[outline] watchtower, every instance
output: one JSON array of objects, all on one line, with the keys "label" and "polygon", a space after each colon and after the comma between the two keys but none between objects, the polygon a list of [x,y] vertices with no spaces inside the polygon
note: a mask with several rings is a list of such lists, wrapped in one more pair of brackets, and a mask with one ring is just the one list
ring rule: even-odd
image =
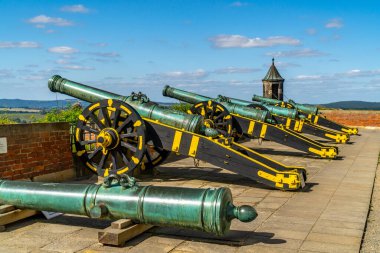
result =
[{"label": "watchtower", "polygon": [[272,58],[272,64],[268,71],[266,75],[262,80],[263,84],[263,96],[267,98],[271,98],[281,100],[283,100],[283,84],[285,80],[281,76],[278,71],[274,63],[274,58]]}]

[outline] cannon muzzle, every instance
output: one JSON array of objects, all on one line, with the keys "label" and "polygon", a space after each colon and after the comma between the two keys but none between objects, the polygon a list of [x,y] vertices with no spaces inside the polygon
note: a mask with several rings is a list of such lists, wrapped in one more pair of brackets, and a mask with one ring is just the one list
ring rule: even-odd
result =
[{"label": "cannon muzzle", "polygon": [[233,205],[231,191],[227,188],[210,188],[206,189],[194,188],[165,187],[151,186],[140,186],[134,183],[134,179],[125,177],[120,179],[119,184],[115,184],[106,178],[106,184],[101,185],[87,184],[66,184],[0,180],[0,203],[9,204],[21,208],[84,215],[94,218],[115,219],[121,219],[126,218],[131,219],[136,223],[142,223],[163,226],[175,226],[189,228],[222,235],[229,230],[232,219],[238,219],[243,222],[250,222],[256,218],[257,214],[254,208],[245,205],[237,207]]}]

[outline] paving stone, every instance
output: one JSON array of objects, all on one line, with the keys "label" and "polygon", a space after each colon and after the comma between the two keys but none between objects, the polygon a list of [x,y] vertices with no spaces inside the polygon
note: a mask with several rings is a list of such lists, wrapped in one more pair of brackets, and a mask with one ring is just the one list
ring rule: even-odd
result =
[{"label": "paving stone", "polygon": [[237,248],[226,245],[217,244],[200,242],[196,242],[188,241],[190,242],[185,242],[176,247],[175,249],[170,252],[173,253],[186,253],[184,252],[198,253],[202,252],[203,253],[212,253],[216,252],[221,253],[232,253],[236,251],[236,249]]},{"label": "paving stone", "polygon": [[269,219],[259,227],[263,230],[274,229],[278,229],[290,231],[297,231],[308,232],[312,230],[313,224],[306,224],[290,222],[287,220],[277,221],[273,221],[270,219]]},{"label": "paving stone", "polygon": [[272,228],[260,227],[260,228],[256,230],[256,232],[260,232],[273,233],[276,237],[286,239],[284,240],[289,239],[304,240],[308,235],[309,234],[309,230],[305,231],[301,231],[297,230],[289,229],[289,227],[277,228]]},{"label": "paving stone", "polygon": [[14,236],[14,234],[7,231],[3,231],[5,232],[0,232],[0,246],[1,244],[2,241],[12,237]]},{"label": "paving stone", "polygon": [[172,238],[157,236],[152,236],[135,246],[130,248],[128,252],[139,252],[143,253],[145,252],[150,253],[154,252],[155,253],[161,253],[159,252],[165,253],[171,251],[178,245],[184,241],[182,239]]},{"label": "paving stone", "polygon": [[344,235],[330,234],[322,233],[312,232],[307,236],[306,240],[309,241],[315,241],[338,244],[349,245],[360,245],[361,239],[361,237],[356,237]]},{"label": "paving stone", "polygon": [[27,247],[27,249],[34,249],[41,248],[48,244],[52,242],[52,241],[45,237],[41,237],[37,235],[16,235],[16,236],[9,238],[5,240],[1,241],[1,246],[14,247],[20,248]]},{"label": "paving stone", "polygon": [[250,245],[248,246],[243,246],[239,248],[236,252],[237,253],[295,253],[299,251],[296,249],[291,249],[279,248],[263,246],[255,245]]},{"label": "paving stone", "polygon": [[30,249],[29,251],[25,245],[23,248],[14,247],[10,246],[6,246],[0,245],[0,252],[9,253],[29,253],[30,251]]},{"label": "paving stone", "polygon": [[88,247],[97,242],[97,230],[83,229],[81,230],[73,233],[63,237],[62,238],[61,240],[52,242],[53,243],[48,244],[41,249],[45,250],[54,250],[60,252],[74,252],[79,251]]},{"label": "paving stone", "polygon": [[310,241],[306,240],[302,245],[300,249],[301,249],[301,252],[304,251],[320,252],[337,253],[355,253],[359,252],[360,245],[347,245],[330,243],[324,242]]},{"label": "paving stone", "polygon": [[276,197],[266,196],[257,206],[257,208],[266,209],[272,209],[276,210],[277,209],[284,205],[289,199],[289,198],[280,197]]},{"label": "paving stone", "polygon": [[334,227],[327,225],[320,225],[318,224],[314,226],[312,230],[313,233],[321,233],[329,235],[330,234],[335,235],[339,235],[356,237],[361,239],[363,234],[363,230],[361,229],[344,228],[340,227]]},{"label": "paving stone", "polygon": [[256,205],[264,199],[262,198],[251,196],[239,196],[234,198],[234,203],[242,203],[252,205]]},{"label": "paving stone", "polygon": [[300,248],[303,241],[304,240],[300,240],[285,238],[277,237],[276,238],[274,233],[268,233],[267,232],[268,236],[263,236],[259,234],[257,235],[254,234],[247,238],[246,243],[249,244],[254,244],[260,246],[272,247],[276,248],[289,249],[298,249]]},{"label": "paving stone", "polygon": [[80,251],[77,252],[80,253],[124,253],[128,251],[133,246],[114,247],[116,246],[107,246],[100,243],[96,243]]},{"label": "paving stone", "polygon": [[268,197],[279,197],[290,198],[296,194],[296,193],[289,191],[271,191],[270,193],[269,191]]},{"label": "paving stone", "polygon": [[275,221],[281,222],[285,221],[293,223],[305,224],[312,225],[316,222],[317,218],[313,217],[309,217],[293,216],[277,215],[279,214],[275,213],[270,218],[271,221]]}]

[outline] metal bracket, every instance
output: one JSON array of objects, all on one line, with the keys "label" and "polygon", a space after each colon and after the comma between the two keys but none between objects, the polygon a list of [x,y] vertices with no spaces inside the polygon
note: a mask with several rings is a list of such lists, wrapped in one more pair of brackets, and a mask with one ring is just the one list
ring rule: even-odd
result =
[{"label": "metal bracket", "polygon": [[218,95],[218,99],[220,102],[224,102],[231,103],[231,102],[230,98],[226,97],[227,96]]},{"label": "metal bracket", "polygon": [[136,92],[132,92],[130,96],[132,101],[138,101],[142,103],[146,103],[151,101],[150,100],[147,96],[147,95],[141,92],[135,93]]},{"label": "metal bracket", "polygon": [[129,188],[131,188],[138,185],[134,177],[131,177],[126,174],[118,175],[112,174],[107,177],[104,178],[103,187],[107,188],[112,187],[112,183],[115,181],[116,181],[116,185],[122,186],[124,189]]}]

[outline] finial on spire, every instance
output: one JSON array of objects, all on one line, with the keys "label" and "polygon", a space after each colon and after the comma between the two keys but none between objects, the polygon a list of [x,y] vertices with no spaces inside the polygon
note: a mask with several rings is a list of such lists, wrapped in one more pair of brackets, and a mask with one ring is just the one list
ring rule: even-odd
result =
[{"label": "finial on spire", "polygon": [[274,66],[274,56],[272,59],[272,63]]}]

